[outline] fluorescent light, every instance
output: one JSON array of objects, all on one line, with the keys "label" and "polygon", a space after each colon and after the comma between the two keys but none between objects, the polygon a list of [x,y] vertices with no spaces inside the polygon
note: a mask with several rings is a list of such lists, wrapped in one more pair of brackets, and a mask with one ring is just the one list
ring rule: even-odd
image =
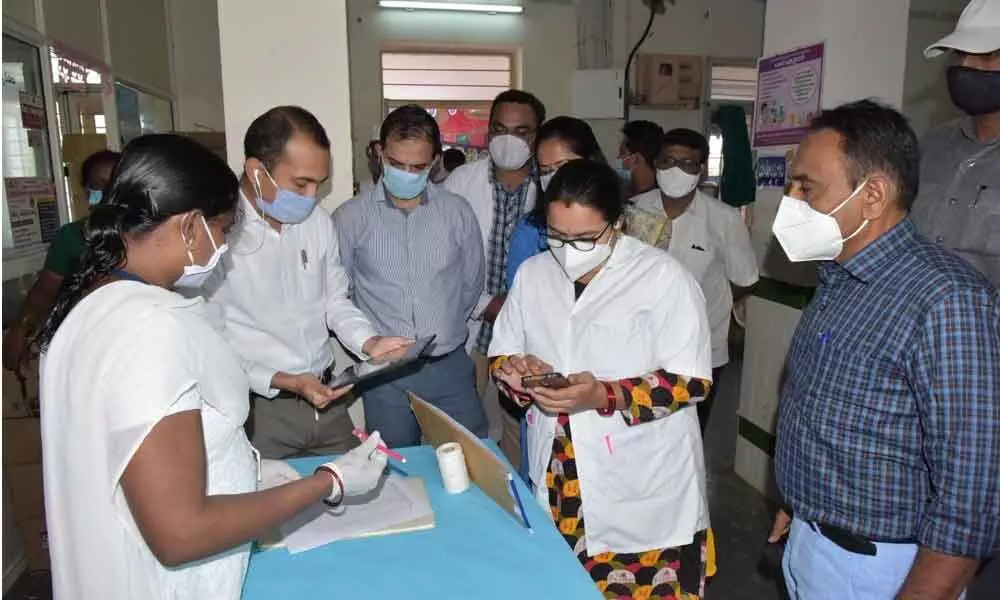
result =
[{"label": "fluorescent light", "polygon": [[401,0],[379,0],[379,7],[388,8],[420,10],[455,11],[518,14],[523,13],[523,6],[518,5],[464,2],[444,2]]}]

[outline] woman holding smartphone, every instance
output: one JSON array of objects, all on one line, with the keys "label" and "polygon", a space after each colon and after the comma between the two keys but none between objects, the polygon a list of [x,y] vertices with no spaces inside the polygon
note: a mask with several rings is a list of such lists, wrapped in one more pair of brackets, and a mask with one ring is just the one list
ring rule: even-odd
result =
[{"label": "woman holding smartphone", "polygon": [[349,495],[366,493],[377,485],[385,465],[377,434],[349,454],[292,483],[257,493],[260,470],[243,429],[248,413],[248,381],[235,354],[208,322],[202,299],[187,300],[171,288],[199,286],[206,280],[227,248],[224,236],[233,223],[238,199],[238,181],[222,159],[190,139],[173,135],[140,136],[126,147],[107,191],[107,202],[95,208],[85,227],[87,246],[79,269],[67,280],[42,331],[41,408],[46,513],[55,597],[109,600],[188,598],[239,599],[252,540],[321,500],[336,504]]},{"label": "woman holding smartphone", "polygon": [[[703,297],[692,275],[665,253],[620,233],[625,204],[617,174],[608,166],[577,159],[560,167],[545,192],[540,210],[546,215],[548,251],[527,260],[521,267],[496,323],[490,351],[493,375],[510,397],[527,406],[529,472],[539,502],[550,508],[557,527],[606,597],[695,599],[703,595],[708,518],[702,445],[696,411],[689,407],[705,397],[711,384],[710,334]],[[555,372],[559,375],[525,386],[524,378]]]}]

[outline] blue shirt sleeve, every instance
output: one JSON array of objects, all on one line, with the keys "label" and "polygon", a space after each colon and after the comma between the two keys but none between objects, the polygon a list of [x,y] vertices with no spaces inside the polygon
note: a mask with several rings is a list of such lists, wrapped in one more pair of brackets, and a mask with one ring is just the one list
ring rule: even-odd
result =
[{"label": "blue shirt sleeve", "polygon": [[507,289],[512,288],[514,277],[518,268],[524,261],[540,252],[542,245],[542,231],[526,218],[522,218],[512,234],[509,247],[505,275]]}]

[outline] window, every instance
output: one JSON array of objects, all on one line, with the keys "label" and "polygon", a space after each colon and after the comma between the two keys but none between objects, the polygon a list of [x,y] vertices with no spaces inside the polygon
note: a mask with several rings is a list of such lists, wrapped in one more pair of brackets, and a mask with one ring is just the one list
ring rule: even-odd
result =
[{"label": "window", "polygon": [[60,220],[51,162],[47,116],[43,94],[43,76],[39,48],[4,34],[3,39],[2,91],[3,147],[3,260],[26,257],[42,249],[60,225]]},{"label": "window", "polygon": [[494,97],[514,84],[512,54],[408,52],[385,52],[381,54],[382,72],[382,88],[386,114],[399,106],[414,102],[425,108],[438,121],[445,146],[461,147],[473,160],[477,153],[486,149],[487,141],[489,107]]},{"label": "window", "polygon": [[173,130],[171,102],[117,82],[115,82],[115,95],[121,141],[123,146],[133,139],[142,135],[154,133],[166,133]]},{"label": "window", "polygon": [[[727,104],[743,105],[746,110],[748,133],[752,130],[753,105],[756,93],[757,70],[755,66],[729,64],[713,64],[711,68],[710,97],[711,104],[717,106]],[[709,137],[708,179],[710,183],[717,183],[723,167],[723,158],[722,154],[723,138],[717,127],[712,126]]]},{"label": "window", "polygon": [[512,81],[511,72],[512,56],[504,54],[403,53],[399,52],[386,52],[381,54],[383,99],[417,102],[427,101],[490,102],[497,94],[511,87]]}]

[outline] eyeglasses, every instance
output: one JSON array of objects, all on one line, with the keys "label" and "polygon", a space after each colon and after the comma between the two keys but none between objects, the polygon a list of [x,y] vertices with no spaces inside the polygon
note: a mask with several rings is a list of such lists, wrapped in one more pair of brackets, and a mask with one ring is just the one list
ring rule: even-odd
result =
[{"label": "eyeglasses", "polygon": [[547,240],[549,248],[561,248],[568,244],[579,251],[588,252],[594,250],[598,242],[611,225],[607,224],[596,237],[590,238],[578,238],[566,239],[558,237],[550,230],[546,231]]},{"label": "eyeglasses", "polygon": [[692,174],[699,172],[701,168],[701,162],[691,159],[679,159],[668,156],[657,160],[657,169],[665,170],[677,167],[686,172]]}]

